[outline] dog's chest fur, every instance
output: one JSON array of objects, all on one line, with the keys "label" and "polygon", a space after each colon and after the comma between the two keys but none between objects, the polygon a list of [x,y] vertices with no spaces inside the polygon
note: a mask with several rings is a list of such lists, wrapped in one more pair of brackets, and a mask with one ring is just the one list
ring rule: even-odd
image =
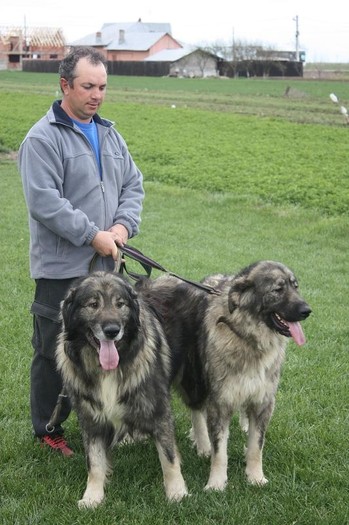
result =
[{"label": "dog's chest fur", "polygon": [[239,409],[250,403],[260,404],[274,395],[278,382],[278,377],[274,376],[274,380],[272,380],[265,368],[262,365],[254,369],[250,369],[241,374],[229,375],[224,378],[220,387],[220,399],[235,410]]},{"label": "dog's chest fur", "polygon": [[[264,347],[256,346],[255,351],[251,353],[251,341],[247,343],[241,339],[225,325],[216,325],[209,335],[210,343],[207,347],[207,357],[209,365],[210,383],[217,392],[221,402],[237,410],[251,403],[260,404],[274,396],[278,386],[281,367],[285,354],[284,350],[285,344],[280,344],[280,338],[271,333]],[[223,345],[224,352],[220,351]]]},{"label": "dog's chest fur", "polygon": [[115,376],[119,372],[107,372],[109,373],[102,374],[94,388],[92,396],[87,390],[84,396],[77,396],[80,400],[81,405],[83,405],[85,411],[89,412],[95,422],[103,423],[107,421],[112,424],[116,430],[121,429],[126,411],[126,407],[125,404],[120,402],[121,393],[120,383]]},{"label": "dog's chest fur", "polygon": [[99,398],[103,407],[101,412],[108,420],[112,422],[115,427],[118,427],[121,423],[125,413],[125,405],[120,404],[119,400],[120,394],[119,390],[119,386],[115,378],[113,373],[108,373],[100,380]]}]

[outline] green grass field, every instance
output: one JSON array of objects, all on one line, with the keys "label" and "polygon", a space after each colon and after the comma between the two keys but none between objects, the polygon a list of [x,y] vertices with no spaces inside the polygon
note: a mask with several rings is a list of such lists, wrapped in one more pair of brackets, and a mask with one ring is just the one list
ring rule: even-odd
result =
[{"label": "green grass field", "polygon": [[[277,259],[292,267],[299,279],[301,291],[314,311],[303,324],[308,343],[300,349],[290,341],[274,414],[266,438],[264,465],[269,484],[263,488],[249,487],[244,476],[243,437],[234,418],[229,445],[229,485],[224,493],[204,493],[210,463],[196,457],[187,435],[190,427],[189,415],[175,395],[173,401],[183,472],[192,496],[179,504],[167,504],[163,492],[161,471],[155,447],[151,441],[122,447],[114,452],[114,472],[107,487],[106,502],[95,511],[79,511],[76,504],[86,484],[86,467],[76,416],[70,416],[65,428],[77,454],[69,461],[40,448],[31,437],[28,396],[31,355],[31,317],[29,312],[33,289],[28,270],[28,237],[26,213],[17,167],[9,154],[0,158],[0,182],[2,277],[0,281],[1,372],[0,523],[21,525],[34,524],[162,525],[232,524],[237,525],[347,525],[349,521],[348,497],[349,483],[348,422],[349,393],[348,326],[348,223],[347,129],[336,108],[327,100],[329,91],[345,98],[346,85],[301,81],[291,88],[305,93],[298,119],[290,118],[281,111],[287,81],[192,81],[176,84],[177,79],[141,79],[113,77],[102,114],[116,120],[144,174],[146,194],[141,233],[132,243],[168,268],[193,280],[213,272],[233,272],[258,259]],[[44,113],[56,94],[56,76],[0,72],[0,92],[5,103],[4,124],[0,129],[0,144],[4,150],[15,150],[31,124]],[[237,107],[239,96],[255,108],[259,99],[260,113]],[[316,107],[316,116],[311,123],[312,107]],[[219,101],[230,99],[225,109]]]}]

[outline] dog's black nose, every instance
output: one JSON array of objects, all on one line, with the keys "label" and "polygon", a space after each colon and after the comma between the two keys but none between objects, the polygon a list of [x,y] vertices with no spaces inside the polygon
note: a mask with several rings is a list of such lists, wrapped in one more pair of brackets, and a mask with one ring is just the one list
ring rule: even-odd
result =
[{"label": "dog's black nose", "polygon": [[103,327],[103,331],[105,335],[108,339],[115,339],[118,334],[120,331],[120,327],[118,324],[114,323],[108,323]]},{"label": "dog's black nose", "polygon": [[312,311],[310,307],[306,304],[301,308],[301,309],[300,313],[302,318],[305,319],[309,316]]}]

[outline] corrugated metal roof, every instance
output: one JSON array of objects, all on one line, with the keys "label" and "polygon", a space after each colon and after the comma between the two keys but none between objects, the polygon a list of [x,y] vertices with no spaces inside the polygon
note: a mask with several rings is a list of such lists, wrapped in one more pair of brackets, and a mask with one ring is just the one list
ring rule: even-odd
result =
[{"label": "corrugated metal roof", "polygon": [[171,34],[171,25],[168,23],[144,23],[140,21],[135,22],[111,23],[104,23],[100,32],[105,33],[112,31],[114,35],[119,33],[119,30],[125,30],[125,32],[141,32],[145,33],[154,32],[160,33],[159,32],[167,33]]},{"label": "corrugated metal roof", "polygon": [[103,38],[99,38],[96,36],[96,32],[91,34],[87,35],[84,37],[74,41],[67,43],[71,46],[97,46],[99,45],[104,47],[107,46],[110,41],[110,40],[106,42]]},{"label": "corrugated metal roof", "polygon": [[195,49],[187,47],[188,48],[170,49],[166,49],[152,55],[144,59],[144,61],[153,61],[170,62],[174,62],[194,52]]},{"label": "corrugated metal roof", "polygon": [[135,32],[135,33],[130,32],[125,34],[123,41],[120,41],[119,37],[113,40],[107,47],[108,50],[129,51],[147,51],[161,39],[166,33],[139,33]]},{"label": "corrugated metal roof", "polygon": [[[117,50],[140,51],[147,50],[162,37],[166,33],[171,34],[171,25],[167,23],[145,23],[138,21],[139,22],[107,23],[103,24],[101,30],[95,33],[89,34],[82,38],[71,42],[70,45],[75,46],[79,45],[86,46],[101,46],[106,47],[110,50]],[[124,43],[119,43],[121,34],[123,35]]]}]

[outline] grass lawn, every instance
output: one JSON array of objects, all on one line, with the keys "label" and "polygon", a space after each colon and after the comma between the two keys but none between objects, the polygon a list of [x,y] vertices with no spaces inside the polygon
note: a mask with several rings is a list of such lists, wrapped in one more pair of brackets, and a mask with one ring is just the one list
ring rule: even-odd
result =
[{"label": "grass lawn", "polygon": [[58,523],[62,525],[86,523],[111,524],[206,524],[221,523],[273,525],[295,524],[348,524],[349,516],[346,504],[349,486],[348,451],[348,329],[345,323],[348,304],[348,261],[344,234],[346,223],[344,218],[323,218],[319,214],[290,207],[279,208],[237,199],[232,195],[216,195],[152,183],[147,183],[142,232],[133,244],[172,270],[194,279],[215,271],[232,272],[257,259],[270,258],[282,261],[292,267],[299,277],[301,290],[313,309],[313,315],[303,324],[308,343],[300,349],[290,342],[274,415],[267,436],[265,451],[265,472],[270,481],[268,486],[260,489],[248,486],[243,475],[243,439],[236,420],[232,421],[229,449],[229,485],[224,493],[207,493],[202,490],[208,476],[209,462],[197,458],[187,436],[190,425],[188,414],[179,401],[174,399],[178,441],[183,461],[183,472],[192,496],[178,505],[166,503],[163,491],[160,467],[154,445],[150,442],[121,447],[114,453],[114,473],[107,487],[106,503],[95,511],[78,511],[76,502],[81,496],[86,480],[86,469],[79,431],[74,415],[69,419],[66,430],[76,451],[75,458],[67,461],[34,445],[30,428],[28,400],[28,374],[31,358],[30,338],[31,322],[29,311],[32,295],[32,284],[28,276],[26,214],[14,163],[3,163],[0,167],[2,185],[1,206],[4,221],[0,241],[4,262],[1,283],[1,390],[0,411],[2,434],[0,454],[1,523],[32,524]]}]

